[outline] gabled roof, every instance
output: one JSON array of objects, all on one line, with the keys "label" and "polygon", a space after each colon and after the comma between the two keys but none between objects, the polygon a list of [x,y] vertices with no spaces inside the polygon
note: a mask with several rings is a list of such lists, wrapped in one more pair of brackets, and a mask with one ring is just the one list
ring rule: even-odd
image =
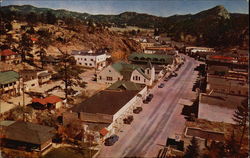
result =
[{"label": "gabled roof", "polygon": [[3,71],[5,72],[0,72],[0,84],[6,84],[14,82],[18,80],[20,76],[19,75],[17,72],[13,71]]},{"label": "gabled roof", "polygon": [[34,103],[39,103],[43,105],[45,105],[49,103],[50,104],[54,104],[62,101],[62,99],[56,96],[50,96],[42,99],[40,98],[33,98],[32,101]]},{"label": "gabled roof", "polygon": [[7,49],[4,50],[0,52],[0,56],[5,56],[16,55],[18,53],[11,51],[13,50]]},{"label": "gabled roof", "polygon": [[47,102],[47,103],[54,104],[58,102],[61,102],[63,100],[57,96],[50,96],[43,99]]},{"label": "gabled roof", "polygon": [[54,134],[52,133],[54,130],[54,128],[46,126],[36,124],[28,122],[18,121],[16,121],[16,122],[10,125],[6,128],[6,132],[4,133],[4,137],[7,139],[24,142],[35,144],[42,144],[46,142],[54,136]]},{"label": "gabled roof", "polygon": [[118,63],[114,63],[113,65],[110,65],[119,73],[123,76],[123,80],[127,80],[129,81],[131,77],[132,72],[135,70],[136,70],[140,73],[146,78],[149,79],[149,78],[144,72],[143,68],[141,66],[132,64],[129,64],[125,62],[116,62]]},{"label": "gabled roof", "polygon": [[118,81],[113,84],[109,87],[108,86],[107,90],[136,90],[138,91],[144,88],[146,86],[142,84],[138,84],[133,82],[121,80],[119,81]]}]

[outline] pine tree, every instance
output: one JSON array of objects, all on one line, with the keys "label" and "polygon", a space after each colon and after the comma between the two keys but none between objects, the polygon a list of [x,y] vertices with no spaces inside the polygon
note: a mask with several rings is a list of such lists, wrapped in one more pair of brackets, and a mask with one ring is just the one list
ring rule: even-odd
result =
[{"label": "pine tree", "polygon": [[70,55],[66,52],[62,51],[63,50],[58,49],[62,55],[59,59],[60,60],[60,64],[56,67],[55,68],[55,69],[59,75],[58,77],[62,80],[63,80],[65,88],[64,90],[65,92],[65,96],[66,100],[68,100],[68,96],[70,93],[71,87],[73,86],[77,86],[81,84],[82,84],[81,79],[79,75],[85,71],[80,68],[82,67],[77,66],[74,57]]},{"label": "pine tree", "polygon": [[244,135],[246,131],[248,122],[249,121],[248,116],[249,116],[248,103],[248,99],[244,99],[246,100],[243,100],[240,106],[238,106],[233,116],[233,120],[238,124],[239,128],[243,129],[242,130],[241,133],[240,144],[239,142],[240,147],[241,147]]},{"label": "pine tree", "polygon": [[194,136],[191,141],[191,143],[187,148],[185,153],[184,158],[197,158],[199,155],[199,148],[197,140]]}]

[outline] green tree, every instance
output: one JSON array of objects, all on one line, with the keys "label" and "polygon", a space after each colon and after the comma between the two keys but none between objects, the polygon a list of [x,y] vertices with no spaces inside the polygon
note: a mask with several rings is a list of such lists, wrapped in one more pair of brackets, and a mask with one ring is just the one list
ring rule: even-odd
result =
[{"label": "green tree", "polygon": [[191,141],[191,144],[188,146],[184,155],[184,158],[198,158],[199,156],[199,148],[197,140],[194,136]]},{"label": "green tree", "polygon": [[55,69],[57,72],[58,76],[62,81],[63,79],[65,90],[64,88],[65,96],[65,97],[68,102],[68,96],[70,93],[71,88],[72,86],[76,86],[80,84],[81,82],[80,73],[84,72],[85,71],[80,68],[82,67],[77,66],[74,57],[70,55],[66,52],[62,51],[63,50],[58,49],[61,53],[62,54],[59,58],[60,62],[59,64]]},{"label": "green tree", "polygon": [[49,45],[51,42],[51,33],[47,30],[39,30],[38,33],[40,36],[38,39],[37,43],[36,43],[39,49],[36,53],[37,54],[39,54],[41,65],[42,69],[43,69],[45,64],[45,60],[44,59],[47,53],[46,50],[49,46]]},{"label": "green tree", "polygon": [[248,100],[246,97],[246,99],[242,101],[241,105],[238,106],[233,116],[233,119],[238,125],[241,130],[241,135],[239,144],[240,146],[241,147],[245,133],[247,129],[247,127],[249,120],[249,113],[248,104]]},{"label": "green tree", "polygon": [[33,43],[29,36],[27,34],[23,34],[19,44],[18,49],[20,50],[21,56],[23,61],[26,61],[26,57],[27,53],[29,53],[32,49]]}]

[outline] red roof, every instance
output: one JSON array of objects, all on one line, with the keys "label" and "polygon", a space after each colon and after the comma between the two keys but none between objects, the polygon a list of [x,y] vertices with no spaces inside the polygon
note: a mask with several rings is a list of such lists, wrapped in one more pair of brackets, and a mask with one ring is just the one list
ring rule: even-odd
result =
[{"label": "red roof", "polygon": [[44,99],[38,98],[33,98],[32,101],[33,102],[39,103],[43,105],[50,103],[48,104],[54,104],[58,102],[62,101],[62,99],[56,96],[49,96],[51,97],[42,98]]},{"label": "red roof", "polygon": [[100,130],[100,134],[103,136],[107,135],[109,132],[106,128],[104,128]]},{"label": "red roof", "polygon": [[39,103],[43,105],[46,105],[47,103],[44,99],[38,98],[34,98],[33,97],[32,102]]},{"label": "red roof", "polygon": [[52,96],[48,97],[44,98],[44,99],[47,103],[54,104],[58,102],[62,101],[62,99],[56,96]]},{"label": "red roof", "polygon": [[34,41],[38,41],[38,39],[33,37],[31,37],[31,40]]},{"label": "red roof", "polygon": [[234,58],[233,57],[229,57],[225,56],[213,55],[215,56],[212,56],[209,58],[216,59],[229,60],[234,60]]},{"label": "red roof", "polygon": [[6,56],[15,55],[18,53],[11,51],[13,50],[7,49],[6,49],[0,52],[1,57],[2,56]]}]

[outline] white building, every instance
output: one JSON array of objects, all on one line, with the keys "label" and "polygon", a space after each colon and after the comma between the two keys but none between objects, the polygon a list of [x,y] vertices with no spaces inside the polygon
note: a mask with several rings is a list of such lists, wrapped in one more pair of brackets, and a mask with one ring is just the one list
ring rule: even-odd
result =
[{"label": "white building", "polygon": [[118,62],[111,65],[110,65],[104,69],[98,74],[97,75],[97,82],[100,83],[112,84],[113,83],[120,80],[130,81],[136,83],[145,84],[151,86],[153,82],[155,79],[155,71],[154,67],[150,64],[147,65],[143,67],[144,66],[133,65],[135,64],[130,64],[123,62]]},{"label": "white building", "polygon": [[91,50],[87,51],[72,51],[72,55],[73,55],[76,61],[76,64],[82,66],[93,68],[95,68],[99,70],[105,67],[106,65],[106,57],[107,59],[106,53],[102,51],[94,52]]}]

